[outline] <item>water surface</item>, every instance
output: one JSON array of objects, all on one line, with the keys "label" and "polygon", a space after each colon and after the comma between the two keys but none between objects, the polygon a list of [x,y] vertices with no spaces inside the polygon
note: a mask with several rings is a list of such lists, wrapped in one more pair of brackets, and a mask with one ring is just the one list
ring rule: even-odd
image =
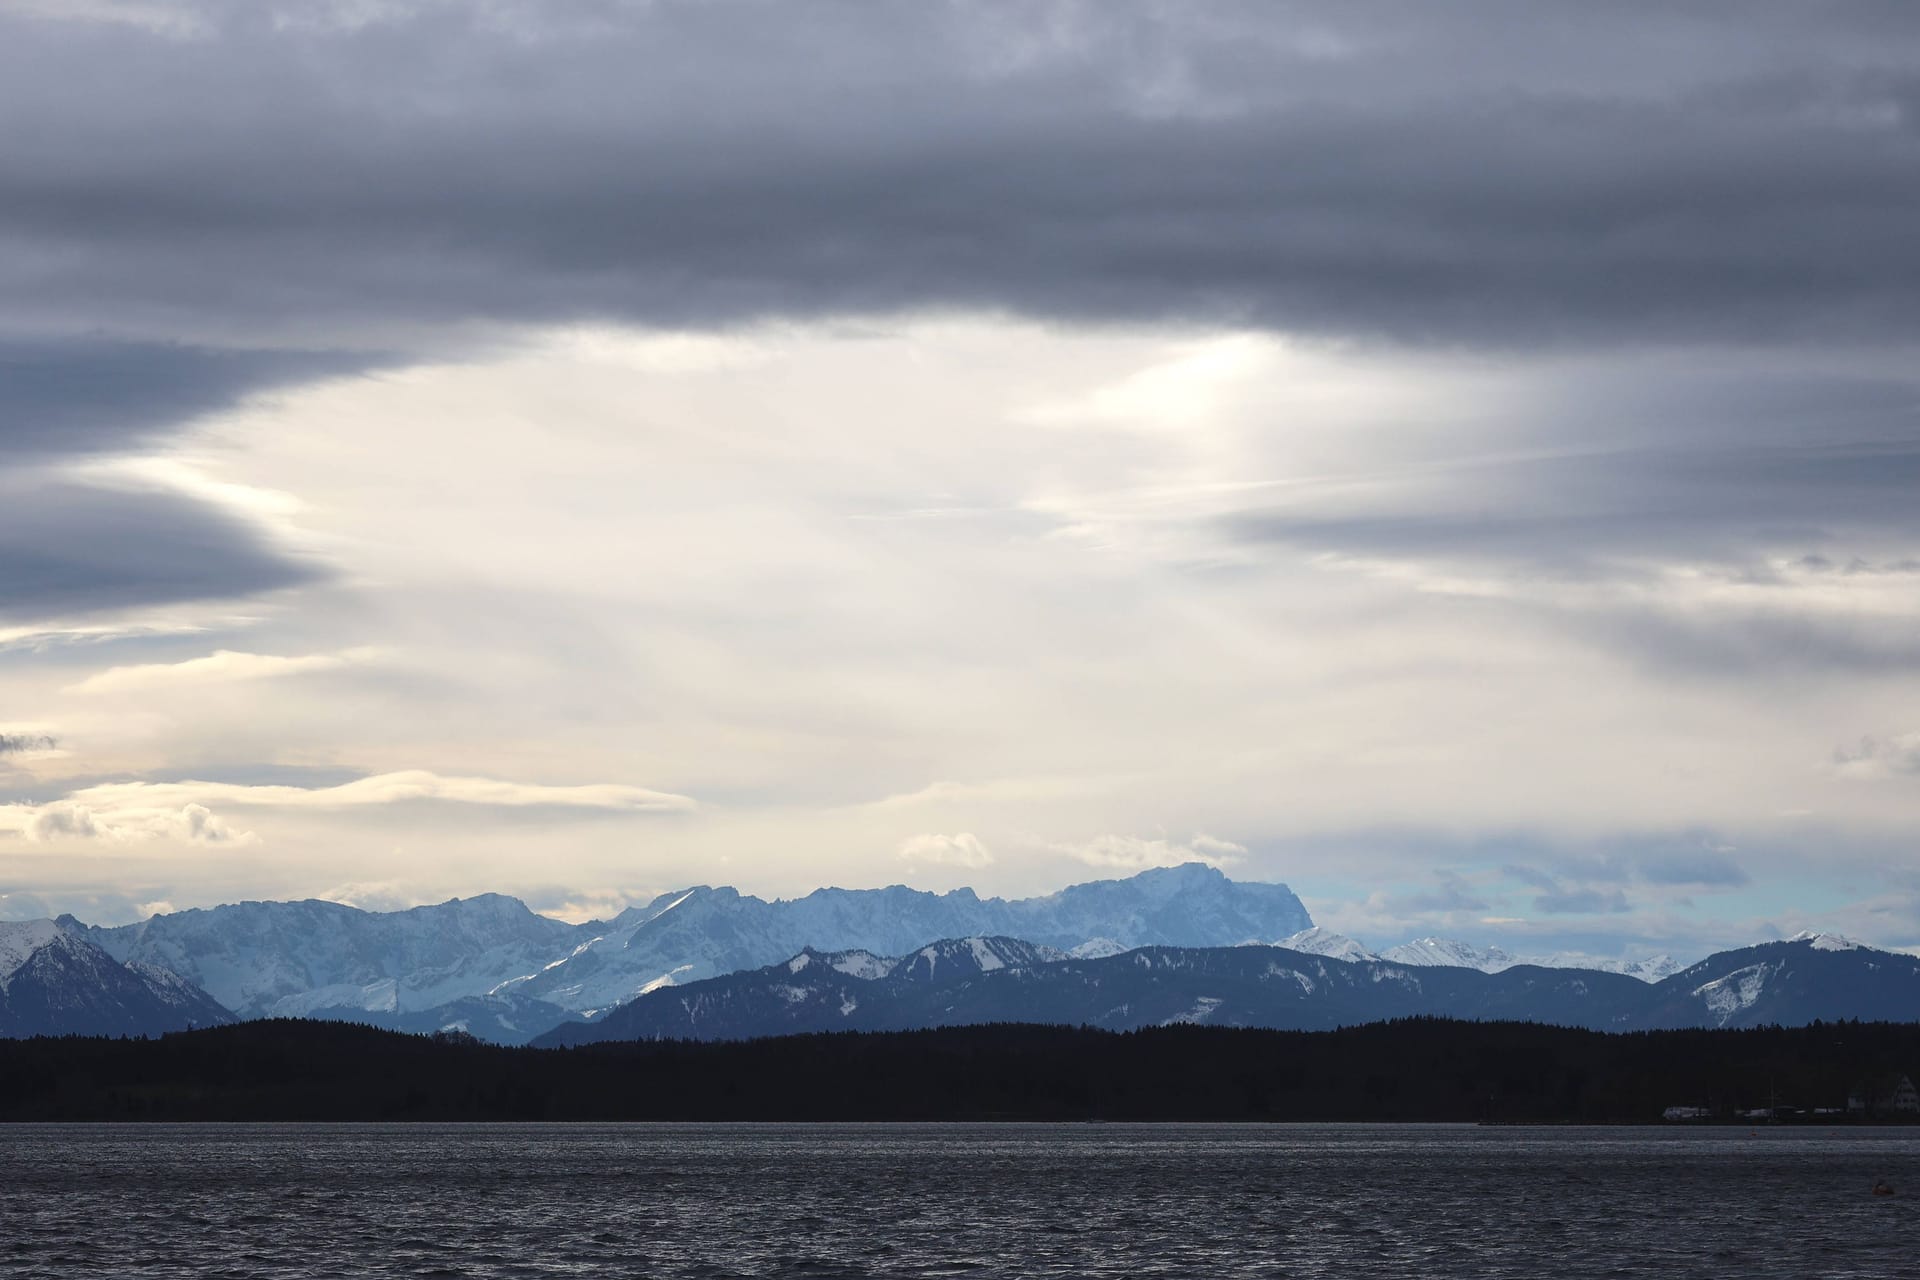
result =
[{"label": "water surface", "polygon": [[[1907,1130],[1480,1129],[1475,1127],[1112,1125],[0,1126],[0,1273],[8,1276],[939,1277],[1880,1277],[1920,1276],[1920,1134]],[[1878,1199],[1868,1189],[1881,1176],[1908,1194]]]}]

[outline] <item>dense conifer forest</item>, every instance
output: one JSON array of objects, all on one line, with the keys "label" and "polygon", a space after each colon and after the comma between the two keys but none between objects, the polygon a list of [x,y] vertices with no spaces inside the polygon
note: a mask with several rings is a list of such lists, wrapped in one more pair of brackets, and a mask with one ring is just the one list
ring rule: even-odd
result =
[{"label": "dense conifer forest", "polygon": [[1001,1025],[876,1034],[840,1033],[721,1043],[643,1042],[551,1050],[497,1048],[457,1036],[413,1037],[349,1024],[286,1020],[252,1022],[152,1039],[51,1038],[0,1042],[0,1120],[1111,1120],[1657,1122],[1668,1106],[1698,1106],[1727,1121],[1769,1105],[1802,1122],[1853,1123],[1863,1117],[1815,1111],[1888,1096],[1902,1075],[1920,1075],[1920,1024],[1838,1023],[1732,1031],[1687,1030],[1614,1035],[1531,1024],[1410,1019],[1316,1033],[1175,1026],[1120,1034],[1068,1027]]}]

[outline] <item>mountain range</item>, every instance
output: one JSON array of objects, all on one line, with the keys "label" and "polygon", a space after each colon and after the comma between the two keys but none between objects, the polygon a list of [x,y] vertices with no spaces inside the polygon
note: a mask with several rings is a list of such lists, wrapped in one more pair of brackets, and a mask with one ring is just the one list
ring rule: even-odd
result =
[{"label": "mountain range", "polygon": [[1064,950],[1118,951],[1149,944],[1208,946],[1295,932],[1312,925],[1306,909],[1286,885],[1234,882],[1212,867],[1197,863],[1142,872],[1130,878],[1075,885],[1048,896],[1019,900],[983,899],[967,888],[938,895],[898,886],[873,890],[820,889],[802,898],[769,902],[726,888],[696,887],[623,912],[558,962],[502,984],[499,990],[532,996],[590,1016],[643,992],[784,960],[808,946],[896,955],[941,937],[1002,935]]},{"label": "mountain range", "polygon": [[1543,1022],[1606,1031],[1805,1024],[1817,1019],[1911,1021],[1920,1018],[1920,960],[1819,934],[1722,953],[1652,984],[1620,973],[1514,964],[1492,973],[1459,964],[1408,965],[1377,957],[1348,959],[1272,946],[1213,948],[1148,947],[1101,958],[1078,958],[1005,937],[946,940],[898,958],[807,950],[780,964],[644,994],[592,1024],[563,1024],[533,1043],[563,1047],[610,1040],[720,1040],[839,1030],[888,1031],[989,1023],[1059,1023],[1119,1030],[1182,1023],[1311,1031],[1408,1016]]},{"label": "mountain range", "polygon": [[1653,983],[1680,971],[1685,965],[1666,954],[1635,960],[1601,959],[1564,953],[1541,957],[1516,957],[1497,947],[1479,947],[1453,939],[1423,936],[1376,954],[1350,938],[1316,926],[1274,943],[1289,949],[1350,960],[1381,960],[1402,965],[1464,967],[1494,974],[1522,964],[1553,968],[1574,968],[1621,974]]},{"label": "mountain range", "polygon": [[160,915],[136,924],[100,929],[70,918],[6,926],[0,961],[0,1036],[74,1031],[142,1034],[212,1021],[284,1016],[354,1021],[411,1033],[456,1029],[496,1043],[578,1043],[607,1036],[762,1034],[775,1029],[930,1025],[949,1018],[1045,1018],[1117,1027],[1180,1019],[1307,1027],[1416,1013],[1533,1018],[1582,1026],[1689,1026],[1846,1016],[1918,1017],[1911,958],[1828,937],[1795,939],[1791,965],[1764,948],[1725,953],[1684,969],[1668,957],[1602,966],[1575,956],[1529,960],[1447,939],[1423,938],[1377,952],[1314,923],[1286,885],[1235,882],[1210,866],[1186,864],[1012,901],[955,891],[821,889],[798,899],[772,901],[705,885],[668,893],[608,920],[574,924],[539,915],[514,898],[489,895],[382,913],[325,901],[251,902]]},{"label": "mountain range", "polygon": [[516,899],[493,894],[382,914],[327,901],[251,902],[164,914],[130,925],[100,929],[64,916],[57,924],[121,961],[177,974],[241,1018],[286,1016],[353,1020],[398,1030],[460,1029],[501,1043],[520,1043],[566,1020],[589,1019],[646,991],[770,964],[811,946],[899,954],[946,935],[1004,934],[1076,954],[1114,954],[1144,945],[1215,946],[1291,934],[1312,925],[1308,912],[1286,885],[1236,882],[1198,863],[1068,887],[1054,894],[1021,900],[982,898],[967,888],[936,895],[899,886],[870,890],[823,888],[798,899],[768,901],[724,887],[699,886],[667,894],[606,921],[570,924],[536,914]]}]

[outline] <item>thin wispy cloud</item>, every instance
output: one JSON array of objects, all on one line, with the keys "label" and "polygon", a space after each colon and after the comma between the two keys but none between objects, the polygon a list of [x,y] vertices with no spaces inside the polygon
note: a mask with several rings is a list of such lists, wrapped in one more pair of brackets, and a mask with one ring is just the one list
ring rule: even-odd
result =
[{"label": "thin wispy cloud", "polygon": [[342,654],[264,655],[220,649],[206,656],[179,662],[110,667],[68,687],[66,692],[87,695],[120,694],[173,687],[244,682],[333,670],[376,658],[379,651],[369,648]]}]

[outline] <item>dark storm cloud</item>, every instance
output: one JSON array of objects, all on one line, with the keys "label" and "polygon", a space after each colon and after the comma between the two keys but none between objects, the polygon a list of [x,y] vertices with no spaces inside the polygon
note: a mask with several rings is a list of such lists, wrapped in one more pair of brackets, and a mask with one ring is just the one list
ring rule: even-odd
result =
[{"label": "dark storm cloud", "polygon": [[617,4],[359,6],[372,20],[335,22],[324,5],[179,4],[173,35],[122,24],[12,19],[0,35],[0,140],[0,291],[14,309],[77,323],[322,332],[488,318],[512,322],[597,315],[665,323],[975,306],[1077,320],[1231,319],[1301,330],[1473,343],[1911,333],[1920,321],[1920,254],[1910,230],[1920,203],[1920,13],[1909,6],[1479,4],[1441,8],[1406,1],[1339,6]]},{"label": "dark storm cloud", "polygon": [[[667,325],[972,308],[1069,321],[1220,322],[1460,348],[1615,350],[1679,341],[1729,349],[1900,347],[1920,328],[1920,9],[1910,4],[1621,4],[1367,0],[1349,5],[572,3],[567,4],[155,2],[117,8],[143,21],[62,20],[51,5],[0,16],[0,446],[19,456],[115,449],[267,388],[374,363],[371,350],[459,350],[487,327],[600,318]],[[1690,556],[1750,571],[1764,553],[1852,560],[1910,540],[1920,443],[1907,376],[1810,372],[1793,364],[1759,376],[1665,371],[1637,386],[1573,382],[1533,420],[1463,445],[1444,476],[1333,511],[1245,510],[1224,523],[1232,539],[1357,555],[1438,557],[1565,579],[1619,577],[1625,560]],[[223,517],[176,499],[163,504],[184,523],[152,546],[186,548],[224,527],[238,549],[163,570],[144,588],[97,556],[103,602],[244,593],[305,575]],[[1693,619],[1617,615],[1600,625],[1683,664],[1699,631]],[[38,585],[9,610],[56,599],[69,552],[37,544],[16,574]],[[1857,662],[1845,639],[1823,634],[1802,648]],[[191,345],[49,339],[84,331]],[[259,349],[339,349],[325,360]]]},{"label": "dark storm cloud", "polygon": [[185,495],[103,489],[57,479],[49,467],[78,456],[129,450],[261,391],[367,367],[383,359],[375,353],[216,349],[85,337],[0,340],[0,618],[12,621],[244,595],[312,579],[318,571],[268,546],[257,529]]},{"label": "dark storm cloud", "polygon": [[253,594],[312,580],[315,570],[264,544],[258,532],[238,519],[184,496],[150,490],[101,488],[22,475],[0,477],[0,622],[96,613],[132,607]]},{"label": "dark storm cloud", "polygon": [[218,350],[159,343],[134,343],[84,337],[0,342],[0,450],[10,465],[34,458],[116,450],[154,438],[187,421],[229,407],[249,393],[363,367],[373,361],[365,354],[283,351]]}]

